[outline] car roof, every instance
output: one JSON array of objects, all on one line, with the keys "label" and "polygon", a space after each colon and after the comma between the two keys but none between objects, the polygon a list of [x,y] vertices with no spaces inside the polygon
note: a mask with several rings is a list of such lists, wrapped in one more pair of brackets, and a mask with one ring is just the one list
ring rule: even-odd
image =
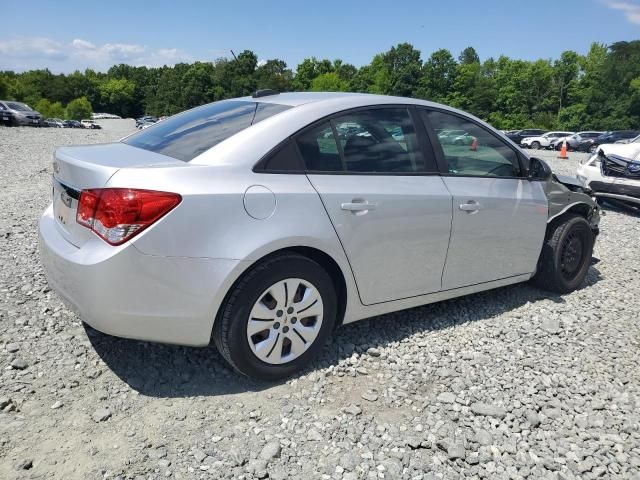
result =
[{"label": "car roof", "polygon": [[189,164],[232,164],[240,168],[243,162],[237,162],[238,152],[244,152],[248,162],[260,157],[302,128],[327,117],[354,108],[393,105],[414,105],[428,107],[461,115],[465,118],[472,119],[506,139],[506,137],[490,125],[470,114],[445,105],[419,99],[370,94],[339,92],[288,92],[254,98],[250,96],[236,98],[222,101],[227,102],[240,101],[286,105],[293,107],[263,120],[235,134],[193,159]]},{"label": "car roof", "polygon": [[396,103],[401,104],[411,104],[433,106],[450,110],[455,110],[450,107],[425,100],[403,97],[363,93],[343,92],[284,92],[280,93],[256,98],[249,96],[232,99],[230,100],[241,100],[262,103],[268,103],[285,105],[293,107],[314,103],[316,104],[341,100],[371,105]]}]

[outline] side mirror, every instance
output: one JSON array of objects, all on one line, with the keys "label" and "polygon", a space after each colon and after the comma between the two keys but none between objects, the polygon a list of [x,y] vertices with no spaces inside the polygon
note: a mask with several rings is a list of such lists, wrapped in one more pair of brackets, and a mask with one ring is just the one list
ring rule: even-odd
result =
[{"label": "side mirror", "polygon": [[533,156],[530,160],[529,170],[528,174],[528,178],[532,180],[541,180],[545,181],[551,178],[552,174],[552,171],[550,167],[545,161],[541,159]]}]

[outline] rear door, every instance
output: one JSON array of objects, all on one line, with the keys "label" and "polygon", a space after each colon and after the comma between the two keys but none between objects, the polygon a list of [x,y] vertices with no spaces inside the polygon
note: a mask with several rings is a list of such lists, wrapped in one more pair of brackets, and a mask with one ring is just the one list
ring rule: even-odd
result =
[{"label": "rear door", "polygon": [[435,110],[423,109],[422,114],[430,132],[444,128],[462,128],[476,139],[472,147],[444,144],[437,141],[437,136],[432,132],[443,180],[453,198],[453,215],[451,239],[442,281],[442,288],[446,290],[530,273],[535,271],[545,232],[547,217],[547,200],[540,182],[532,182],[522,177],[522,170],[517,152],[491,131],[467,118],[453,113]]},{"label": "rear door", "polygon": [[308,178],[319,194],[346,253],[354,274],[362,302],[367,305],[434,292],[441,289],[441,280],[450,233],[452,209],[451,196],[437,172],[431,147],[424,144],[428,140],[422,129],[418,132],[410,109],[398,106],[354,110],[318,123],[296,136],[296,143],[304,159]]}]

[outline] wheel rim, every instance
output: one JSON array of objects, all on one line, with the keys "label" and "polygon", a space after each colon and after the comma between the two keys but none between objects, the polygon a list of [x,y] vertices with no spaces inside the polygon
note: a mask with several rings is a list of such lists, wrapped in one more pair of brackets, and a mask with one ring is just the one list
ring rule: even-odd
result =
[{"label": "wheel rim", "polygon": [[308,281],[296,278],[288,278],[274,284],[263,292],[253,306],[247,322],[247,337],[249,345],[256,357],[267,364],[282,364],[290,362],[298,358],[309,349],[319,334],[323,318],[323,305],[322,298],[317,288]]},{"label": "wheel rim", "polygon": [[583,261],[584,253],[584,243],[582,237],[577,232],[573,232],[568,235],[563,243],[561,253],[561,272],[564,277],[569,280],[573,279],[579,271]]}]

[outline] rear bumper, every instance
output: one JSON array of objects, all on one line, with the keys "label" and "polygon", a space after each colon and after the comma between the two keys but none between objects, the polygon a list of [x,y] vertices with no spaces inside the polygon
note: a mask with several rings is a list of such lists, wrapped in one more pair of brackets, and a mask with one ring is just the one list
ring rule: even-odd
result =
[{"label": "rear bumper", "polygon": [[208,345],[214,319],[220,303],[235,271],[242,262],[236,260],[156,256],[143,254],[130,243],[117,247],[111,247],[96,237],[78,248],[62,237],[57,228],[51,206],[42,215],[39,226],[39,246],[41,259],[49,284],[81,319],[98,330],[111,335],[142,340],[197,346]]}]

